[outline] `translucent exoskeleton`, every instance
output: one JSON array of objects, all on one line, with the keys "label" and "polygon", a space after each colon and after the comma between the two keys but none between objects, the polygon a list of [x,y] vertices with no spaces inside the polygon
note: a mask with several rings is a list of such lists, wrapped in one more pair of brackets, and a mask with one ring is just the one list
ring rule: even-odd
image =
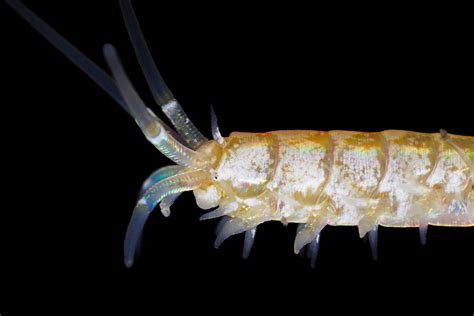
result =
[{"label": "translucent exoskeleton", "polygon": [[159,205],[164,216],[169,216],[173,203],[184,191],[193,191],[198,205],[202,209],[217,208],[203,215],[201,220],[222,218],[217,227],[216,248],[228,237],[240,233],[245,233],[243,257],[248,257],[255,239],[258,225],[270,220],[298,224],[294,247],[297,254],[305,247],[313,267],[317,256],[321,232],[326,225],[346,225],[357,226],[361,237],[368,236],[373,256],[377,258],[377,241],[378,225],[393,227],[419,227],[421,243],[426,243],[428,225],[455,226],[474,226],[474,137],[450,135],[445,131],[433,134],[389,130],[376,133],[337,131],[279,131],[264,133],[233,133],[227,138],[220,134],[215,113],[211,108],[212,140],[208,140],[193,124],[164,82],[154,62],[143,36],[130,0],[120,0],[121,9],[132,44],[154,99],[173,126],[168,126],[145,105],[129,80],[114,47],[109,44],[104,45],[103,52],[112,76],[101,69],[20,2],[15,0],[6,0],[7,4],[109,94],[136,122],[148,140],[164,155],[176,164],[157,169],[144,183],[126,233],[124,251],[126,267],[132,266],[147,217]]}]

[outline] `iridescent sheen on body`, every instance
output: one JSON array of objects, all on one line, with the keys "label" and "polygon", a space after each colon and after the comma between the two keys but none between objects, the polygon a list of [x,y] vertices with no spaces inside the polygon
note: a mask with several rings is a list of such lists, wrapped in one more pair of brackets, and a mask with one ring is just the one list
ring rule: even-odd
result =
[{"label": "iridescent sheen on body", "polygon": [[[326,222],[331,225],[358,225],[362,235],[378,224],[393,227],[411,227],[430,224],[448,226],[474,226],[474,208],[470,165],[474,159],[474,137],[450,135],[449,140],[471,160],[467,162],[440,133],[429,134],[390,130],[378,133],[339,131],[322,132],[310,131],[281,131],[258,134],[234,133],[227,137],[222,152],[222,157],[214,171],[216,176],[210,187],[215,185],[220,205],[238,202],[238,210],[228,215],[246,221],[251,228],[254,222],[274,220],[290,223]],[[201,198],[198,192],[196,198]]]},{"label": "iridescent sheen on body", "polygon": [[220,206],[200,219],[223,217],[217,228],[216,248],[230,235],[245,232],[243,257],[247,257],[253,244],[257,225],[270,220],[299,224],[293,250],[298,253],[307,243],[312,266],[317,256],[320,232],[326,225],[358,225],[360,236],[368,235],[374,257],[377,258],[377,228],[379,224],[394,227],[419,227],[422,244],[426,242],[427,225],[460,226],[474,226],[474,137],[449,135],[445,132],[426,134],[403,131],[387,131],[376,133],[337,131],[324,132],[308,131],[280,131],[265,133],[233,133],[225,139],[220,133],[214,112],[211,127],[214,140],[208,141],[190,120],[161,77],[143,36],[130,0],[119,0],[127,29],[139,62],[155,101],[170,120],[175,129],[170,128],[145,105],[128,78],[115,49],[109,44],[104,45],[104,56],[112,73],[111,77],[18,0],[6,0],[7,4],[47,40],[83,71],[132,116],[150,142],[164,155],[178,165],[158,169],[144,184],[128,227],[124,245],[125,262],[128,267],[132,265],[145,223],[149,215],[158,203],[164,215],[168,217],[171,206],[182,191],[193,191],[199,207],[206,209]]}]

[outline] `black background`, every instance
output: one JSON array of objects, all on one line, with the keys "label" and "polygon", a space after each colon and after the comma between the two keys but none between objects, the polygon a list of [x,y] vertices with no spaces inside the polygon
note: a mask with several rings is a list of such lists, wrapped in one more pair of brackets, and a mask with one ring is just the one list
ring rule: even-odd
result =
[{"label": "black background", "polygon": [[[429,228],[427,247],[420,246],[417,229],[380,228],[378,263],[371,260],[369,247],[359,239],[356,227],[328,227],[323,231],[317,267],[312,270],[306,260],[291,253],[296,226],[283,227],[280,223],[267,223],[259,228],[254,248],[248,261],[241,260],[243,235],[232,237],[218,250],[213,249],[215,221],[199,222],[200,211],[190,193],[184,194],[175,204],[168,219],[155,212],[146,225],[142,257],[130,271],[123,266],[122,249],[125,230],[141,183],[153,170],[170,163],[144,137],[135,124],[118,105],[9,9],[2,12],[2,145],[4,194],[1,219],[0,311],[4,316],[29,308],[44,312],[84,309],[89,315],[99,310],[90,303],[98,302],[106,310],[135,306],[159,313],[169,306],[176,312],[191,307],[193,312],[248,313],[262,307],[264,313],[273,310],[317,314],[347,310],[385,314],[395,310],[448,310],[450,315],[474,309],[472,296],[474,228]],[[394,128],[433,133],[444,127],[451,133],[474,136],[472,108],[472,36],[467,30],[468,20],[458,11],[440,7],[410,8],[354,8],[341,5],[333,8],[290,5],[244,6],[240,3],[217,5],[134,1],[136,11],[153,54],[166,82],[199,129],[210,137],[209,104],[214,105],[224,137],[233,131],[261,132],[281,129],[348,130],[377,131]],[[24,1],[27,5],[103,68],[102,45],[108,42],[116,46],[134,84],[146,103],[161,115],[148,90],[131,47],[117,1],[72,1],[54,2]]]}]

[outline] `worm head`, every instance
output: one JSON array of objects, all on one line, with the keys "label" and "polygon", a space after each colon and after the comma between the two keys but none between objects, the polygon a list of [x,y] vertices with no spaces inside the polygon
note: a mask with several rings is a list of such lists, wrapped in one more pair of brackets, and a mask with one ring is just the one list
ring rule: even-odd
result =
[{"label": "worm head", "polygon": [[200,219],[208,219],[228,215],[236,216],[245,213],[250,216],[249,212],[236,212],[240,210],[253,210],[261,215],[262,208],[272,204],[262,196],[272,176],[274,161],[274,143],[272,138],[264,135],[252,135],[245,133],[232,133],[228,138],[216,139],[198,149],[199,154],[207,159],[210,175],[208,181],[199,186],[194,192],[198,206],[203,209],[207,209],[218,206],[219,208],[205,215]]},{"label": "worm head", "polygon": [[219,163],[215,168],[214,181],[228,194],[235,195],[241,198],[250,198],[258,196],[267,189],[267,186],[272,178],[275,164],[276,143],[271,135],[241,133],[237,132],[231,134],[226,140]]},{"label": "worm head", "polygon": [[220,164],[223,152],[223,147],[216,141],[212,140],[201,146],[197,151],[199,155],[199,161],[195,162],[197,166],[210,171],[208,180],[203,182],[198,188],[193,191],[196,199],[196,202],[201,209],[209,209],[218,206],[224,194],[222,188],[216,181],[217,177],[216,169]]}]

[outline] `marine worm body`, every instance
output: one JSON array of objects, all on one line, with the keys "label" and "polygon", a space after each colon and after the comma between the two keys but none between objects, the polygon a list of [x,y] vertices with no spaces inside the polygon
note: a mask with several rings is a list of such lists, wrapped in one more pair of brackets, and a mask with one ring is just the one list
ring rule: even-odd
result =
[{"label": "marine worm body", "polygon": [[94,80],[133,117],[148,140],[162,153],[177,164],[158,169],[145,181],[128,227],[124,245],[125,265],[132,266],[145,222],[158,204],[165,216],[170,215],[170,207],[183,191],[193,191],[198,205],[203,209],[217,208],[203,215],[201,219],[222,218],[217,228],[216,248],[231,235],[245,232],[244,257],[248,256],[255,238],[257,226],[267,221],[299,224],[294,245],[296,254],[307,244],[311,264],[314,265],[319,245],[319,234],[326,225],[346,225],[357,226],[361,237],[368,234],[374,257],[377,256],[377,225],[392,227],[419,227],[421,240],[426,242],[427,225],[456,226],[474,226],[474,136],[449,135],[445,132],[430,134],[391,130],[375,133],[340,131],[321,132],[315,131],[280,131],[264,133],[233,133],[228,137],[221,137],[215,115],[211,110],[213,140],[208,140],[196,129],[164,82],[152,59],[129,0],[120,0],[124,20],[137,56],[155,100],[174,127],[169,127],[143,103],[129,80],[114,48],[109,44],[104,45],[104,55],[111,71],[110,76],[80,52],[31,11],[16,0],[6,0],[7,4],[66,56]]},{"label": "marine worm body", "polygon": [[[447,135],[443,133],[427,134],[403,131],[387,131],[376,133],[337,131],[324,132],[308,131],[279,131],[262,134],[232,133],[225,141],[219,162],[211,172],[216,176],[208,186],[194,191],[199,205],[204,208],[219,205],[221,209],[233,210],[225,214],[238,220],[249,228],[269,220],[276,220],[286,223],[304,223],[303,231],[310,230],[314,233],[326,225],[358,225],[361,237],[378,224],[390,227],[425,227],[429,224],[447,226],[472,226],[474,222],[474,193],[472,189],[472,166],[474,159],[474,137]],[[304,243],[297,240],[295,250],[299,250]]]}]

